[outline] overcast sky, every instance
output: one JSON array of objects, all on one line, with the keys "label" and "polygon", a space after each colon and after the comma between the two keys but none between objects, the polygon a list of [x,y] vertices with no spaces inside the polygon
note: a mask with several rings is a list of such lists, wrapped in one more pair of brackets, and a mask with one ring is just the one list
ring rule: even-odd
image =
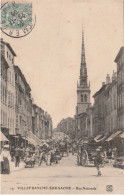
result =
[{"label": "overcast sky", "polygon": [[33,8],[37,18],[35,27],[31,33],[24,38],[16,39],[3,35],[2,36],[4,40],[10,43],[17,55],[15,62],[15,64],[19,66],[26,78],[32,90],[32,96],[35,103],[46,111],[52,115],[54,128],[61,119],[68,117],[73,117],[75,113],[75,109],[77,98],[76,90],[77,88],[77,81],[79,77],[79,73],[81,57],[82,31],[82,24],[84,29],[84,34],[87,66],[88,72],[88,79],[90,80],[91,88],[91,101],[93,104],[93,99],[92,97],[95,92],[100,89],[102,83],[105,79],[107,73],[111,75],[113,70],[116,70],[116,65],[114,60],[122,44],[123,36],[123,13],[122,0],[33,0]]}]

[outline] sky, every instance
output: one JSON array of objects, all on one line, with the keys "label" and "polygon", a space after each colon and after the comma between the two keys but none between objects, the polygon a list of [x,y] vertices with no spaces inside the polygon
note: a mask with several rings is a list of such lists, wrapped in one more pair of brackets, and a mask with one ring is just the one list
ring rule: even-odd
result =
[{"label": "sky", "polygon": [[15,65],[19,66],[23,73],[32,90],[31,93],[35,103],[50,114],[53,120],[53,127],[56,127],[57,123],[64,118],[69,117],[73,117],[75,114],[75,110],[77,99],[77,81],[79,77],[80,64],[81,60],[82,28],[83,25],[87,68],[88,74],[88,80],[90,80],[91,92],[91,102],[93,105],[93,94],[98,90],[99,90],[106,78],[107,73],[111,75],[114,69],[116,72],[116,65],[114,60],[120,48],[123,44],[123,4],[122,0],[55,0],[33,0],[33,13],[36,14],[36,25],[32,32],[23,38],[15,39],[3,34],[2,35],[3,40],[9,42],[16,54]]}]

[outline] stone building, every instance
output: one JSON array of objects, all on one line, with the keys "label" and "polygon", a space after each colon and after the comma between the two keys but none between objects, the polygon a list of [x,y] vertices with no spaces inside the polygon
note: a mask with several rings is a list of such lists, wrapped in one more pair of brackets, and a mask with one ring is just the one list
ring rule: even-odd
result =
[{"label": "stone building", "polygon": [[1,47],[1,129],[4,134],[10,139],[11,145],[17,145],[21,146],[21,143],[25,144],[27,139],[28,142],[36,145],[41,143],[40,139],[44,139],[51,138],[52,134],[52,119],[50,115],[46,112],[45,112],[39,107],[34,104],[32,100],[31,93],[31,89],[29,85],[26,80],[26,79],[21,70],[19,67],[14,65],[14,58],[16,55],[10,44],[5,42],[1,39],[0,45]]},{"label": "stone building", "polygon": [[16,129],[16,134],[21,134],[19,135],[25,136],[25,133],[29,134],[28,133],[28,131],[32,131],[32,106],[31,93],[31,89],[25,78],[23,74],[18,66],[14,66],[15,72],[15,94],[16,92],[15,101],[15,106],[16,122],[15,121]]},{"label": "stone building", "polygon": [[75,119],[70,117],[63,119],[59,122],[61,123],[58,123],[56,130],[56,132],[62,132],[66,134],[64,135],[67,135],[72,139],[76,138],[75,137]]},{"label": "stone building", "polygon": [[7,95],[8,91],[7,86],[7,70],[9,67],[9,66],[5,58],[5,44],[1,39],[1,47],[0,45],[1,51],[1,129],[5,134],[8,133],[9,129],[8,128],[8,117],[7,112],[8,108],[7,101]]},{"label": "stone building", "polygon": [[52,137],[52,127],[53,129],[52,124],[52,119],[50,115],[46,112],[44,114],[44,127],[45,131],[44,129],[45,133],[45,139],[48,139]]},{"label": "stone building", "polygon": [[14,135],[15,133],[15,83],[14,64],[14,58],[16,55],[9,43],[5,42],[1,39],[1,126],[3,131],[8,131],[4,134],[9,134]]},{"label": "stone building", "polygon": [[41,139],[46,139],[51,138],[52,134],[52,119],[50,115],[35,104],[34,103],[33,108],[32,124],[33,133],[38,137]]},{"label": "stone building", "polygon": [[105,92],[108,87],[109,87],[110,83],[110,77],[111,76],[107,75],[106,80],[106,85],[104,81],[102,84],[102,86],[99,91],[98,91],[93,95],[94,101],[94,106],[93,104],[94,109],[93,114],[93,121],[94,131],[94,135],[100,134],[105,132],[105,120],[106,122],[105,117],[106,117],[105,108]]},{"label": "stone building", "polygon": [[111,133],[109,132],[113,132],[117,130],[117,78],[116,73],[113,72],[112,78],[112,82],[110,84],[106,89],[104,95],[105,93],[105,130],[106,134]]},{"label": "stone building", "polygon": [[121,47],[119,52],[115,60],[115,61],[117,64],[117,119],[118,129],[124,131],[124,47]]}]

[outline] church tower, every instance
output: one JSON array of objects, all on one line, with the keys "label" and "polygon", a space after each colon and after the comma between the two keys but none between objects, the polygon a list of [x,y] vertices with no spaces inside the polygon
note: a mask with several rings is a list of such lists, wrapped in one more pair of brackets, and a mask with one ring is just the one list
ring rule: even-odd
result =
[{"label": "church tower", "polygon": [[86,64],[85,53],[84,36],[84,31],[82,34],[82,47],[81,60],[80,71],[80,75],[79,82],[77,84],[77,101],[76,114],[77,116],[82,113],[86,112],[86,109],[90,107],[91,103],[90,105],[90,83],[88,84],[87,68]]}]

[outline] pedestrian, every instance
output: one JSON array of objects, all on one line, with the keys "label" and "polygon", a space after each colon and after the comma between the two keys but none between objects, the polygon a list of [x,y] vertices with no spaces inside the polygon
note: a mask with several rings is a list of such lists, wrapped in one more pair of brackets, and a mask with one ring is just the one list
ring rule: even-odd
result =
[{"label": "pedestrian", "polygon": [[99,176],[103,175],[101,174],[100,165],[102,165],[102,157],[100,151],[100,149],[95,150],[97,151],[97,154],[94,160],[94,164],[97,170],[98,174],[98,176]]},{"label": "pedestrian", "polygon": [[16,147],[15,150],[15,167],[19,167],[20,159],[20,151],[19,147]]},{"label": "pedestrian", "polygon": [[116,163],[118,154],[117,152],[117,148],[113,148],[112,153],[112,154],[113,163]]},{"label": "pedestrian", "polygon": [[112,149],[110,147],[107,153],[107,155],[109,162],[110,166],[112,163]]},{"label": "pedestrian", "polygon": [[11,158],[9,149],[9,145],[5,145],[4,144],[3,149],[1,153],[2,167],[2,173],[5,174],[9,174],[10,172],[10,164]]}]

